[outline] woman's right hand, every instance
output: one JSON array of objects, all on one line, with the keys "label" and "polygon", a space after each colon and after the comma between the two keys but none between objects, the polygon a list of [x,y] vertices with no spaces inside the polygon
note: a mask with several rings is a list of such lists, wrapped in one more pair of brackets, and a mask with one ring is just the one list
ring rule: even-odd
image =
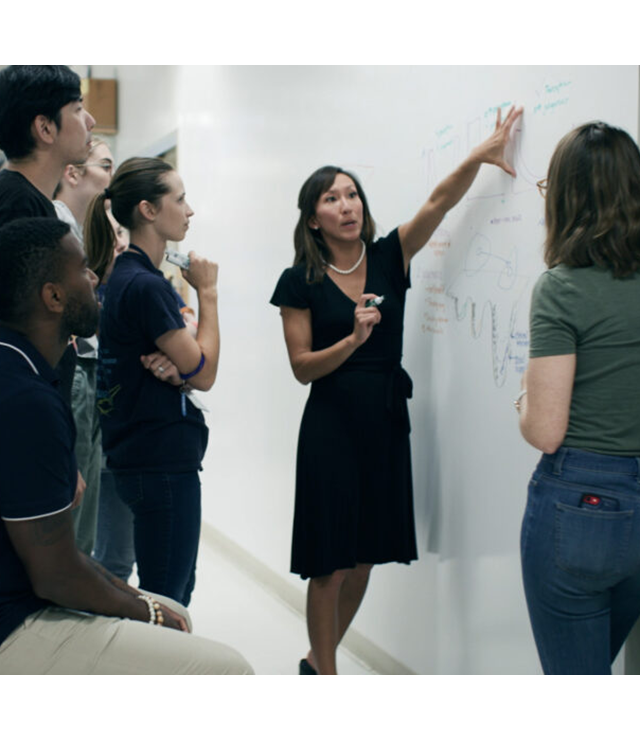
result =
[{"label": "woman's right hand", "polygon": [[374,326],[380,322],[382,317],[378,308],[374,306],[367,308],[365,305],[367,301],[378,297],[374,294],[363,294],[357,304],[354,313],[354,328],[353,335],[358,346],[367,341],[370,336]]},{"label": "woman's right hand", "polygon": [[210,261],[205,258],[198,255],[192,250],[188,254],[190,261],[189,270],[182,270],[182,274],[185,279],[194,289],[199,290],[210,288],[216,289],[218,276],[218,264]]},{"label": "woman's right hand", "polygon": [[165,353],[157,351],[148,355],[144,355],[140,357],[141,362],[145,368],[151,372],[157,379],[163,382],[167,382],[175,386],[182,386],[182,380],[178,369]]},{"label": "woman's right hand", "polygon": [[516,178],[516,171],[506,160],[504,155],[506,147],[510,140],[511,129],[519,117],[522,115],[523,107],[516,108],[514,104],[510,109],[504,122],[502,121],[501,108],[498,106],[496,124],[494,132],[484,141],[474,148],[470,156],[476,158],[478,162],[496,165],[512,176]]}]

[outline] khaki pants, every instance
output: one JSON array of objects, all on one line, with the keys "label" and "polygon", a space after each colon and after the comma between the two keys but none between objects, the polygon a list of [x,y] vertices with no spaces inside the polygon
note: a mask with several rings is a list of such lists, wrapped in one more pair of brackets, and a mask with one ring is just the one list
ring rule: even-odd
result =
[{"label": "khaki pants", "polygon": [[627,675],[640,675],[640,619],[635,625],[629,634],[625,643],[624,652],[624,673]]},{"label": "khaki pants", "polygon": [[[143,674],[253,674],[252,668],[238,652],[224,644],[175,630],[132,620],[86,614],[58,607],[48,607],[29,616],[0,646],[0,674],[55,674],[59,675],[94,674],[138,675]],[[156,598],[183,616],[191,628],[190,619],[185,608],[173,600],[151,594]]]}]

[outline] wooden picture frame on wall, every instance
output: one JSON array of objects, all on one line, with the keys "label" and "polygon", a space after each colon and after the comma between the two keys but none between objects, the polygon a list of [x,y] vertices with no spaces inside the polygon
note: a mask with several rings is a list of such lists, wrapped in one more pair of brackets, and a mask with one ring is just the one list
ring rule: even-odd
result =
[{"label": "wooden picture frame on wall", "polygon": [[97,134],[117,134],[117,80],[111,79],[83,78],[81,82],[81,89],[84,101],[84,106],[96,121],[93,132]]}]

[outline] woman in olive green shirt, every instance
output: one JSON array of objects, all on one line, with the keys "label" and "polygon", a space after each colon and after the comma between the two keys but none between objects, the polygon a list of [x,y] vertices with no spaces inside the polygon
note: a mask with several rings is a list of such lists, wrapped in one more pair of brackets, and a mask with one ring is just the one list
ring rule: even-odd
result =
[{"label": "woman in olive green shirt", "polygon": [[640,152],[628,133],[600,122],[580,126],[561,139],[552,157],[547,179],[538,185],[546,195],[545,212],[546,230],[545,261],[549,269],[539,279],[533,291],[530,324],[530,359],[518,402],[521,432],[526,440],[544,453],[532,477],[521,536],[523,578],[533,632],[544,673],[593,674],[611,673],[611,664],[640,613],[640,275]]}]

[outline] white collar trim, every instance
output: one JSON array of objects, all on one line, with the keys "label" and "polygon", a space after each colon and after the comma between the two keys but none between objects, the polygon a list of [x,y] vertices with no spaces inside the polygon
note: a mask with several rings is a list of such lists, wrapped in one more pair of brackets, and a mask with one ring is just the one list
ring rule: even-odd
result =
[{"label": "white collar trim", "polygon": [[13,345],[4,342],[0,342],[0,346],[3,346],[12,349],[21,355],[22,355],[36,375],[40,375],[40,374],[36,367],[30,358],[21,350]]}]

